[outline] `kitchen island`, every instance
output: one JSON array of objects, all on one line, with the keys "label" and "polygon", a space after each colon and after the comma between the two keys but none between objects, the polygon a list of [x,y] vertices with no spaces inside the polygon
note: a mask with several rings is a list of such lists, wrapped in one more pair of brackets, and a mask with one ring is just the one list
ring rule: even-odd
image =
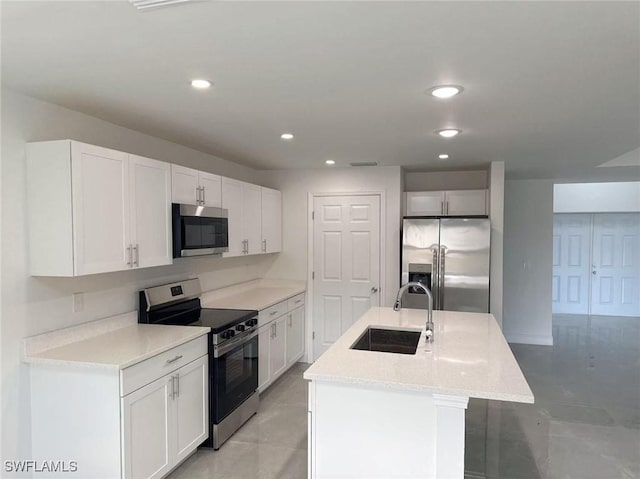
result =
[{"label": "kitchen island", "polygon": [[[429,344],[425,339],[426,311],[410,309],[372,308],[336,341],[303,375],[309,382],[309,477],[315,479],[342,478],[413,478],[462,479],[464,475],[464,445],[465,411],[470,397],[513,402],[533,403],[534,397],[495,319],[489,314],[434,311],[435,340]],[[406,354],[350,349],[369,327],[420,332],[416,354]]]}]

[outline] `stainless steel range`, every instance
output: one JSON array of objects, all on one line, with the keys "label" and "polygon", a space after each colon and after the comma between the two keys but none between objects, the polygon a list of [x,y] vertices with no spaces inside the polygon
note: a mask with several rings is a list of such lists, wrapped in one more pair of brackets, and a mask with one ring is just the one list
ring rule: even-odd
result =
[{"label": "stainless steel range", "polygon": [[210,327],[209,340],[209,421],[210,425],[209,438],[203,445],[217,449],[242,425],[258,410],[258,312],[250,310],[216,309],[202,308],[200,300],[201,288],[197,278],[146,289],[140,292],[139,322],[152,324],[189,325]]}]

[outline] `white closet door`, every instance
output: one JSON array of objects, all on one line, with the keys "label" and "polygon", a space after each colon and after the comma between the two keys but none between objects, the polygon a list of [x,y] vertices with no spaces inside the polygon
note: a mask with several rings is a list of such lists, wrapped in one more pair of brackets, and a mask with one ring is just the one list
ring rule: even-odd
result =
[{"label": "white closet door", "polygon": [[552,305],[554,314],[562,313],[567,314],[589,314],[589,287],[591,270],[590,266],[591,214],[555,214],[554,218],[553,245]]},{"label": "white closet door", "polygon": [[313,284],[313,308],[314,358],[318,357],[372,306],[380,306],[380,196],[331,196],[314,198],[314,214],[313,269],[315,277]]},{"label": "white closet door", "polygon": [[592,297],[591,314],[598,315],[633,316],[640,316],[640,213],[621,213],[619,214],[595,214],[593,232]]}]

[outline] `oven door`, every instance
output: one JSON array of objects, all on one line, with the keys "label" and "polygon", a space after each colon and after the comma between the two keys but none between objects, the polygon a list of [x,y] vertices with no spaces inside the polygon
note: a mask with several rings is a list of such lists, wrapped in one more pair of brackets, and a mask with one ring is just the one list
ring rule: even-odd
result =
[{"label": "oven door", "polygon": [[220,347],[214,347],[211,362],[212,395],[213,399],[212,410],[214,423],[218,424],[230,413],[256,391],[258,386],[258,331],[254,330],[250,333]]}]

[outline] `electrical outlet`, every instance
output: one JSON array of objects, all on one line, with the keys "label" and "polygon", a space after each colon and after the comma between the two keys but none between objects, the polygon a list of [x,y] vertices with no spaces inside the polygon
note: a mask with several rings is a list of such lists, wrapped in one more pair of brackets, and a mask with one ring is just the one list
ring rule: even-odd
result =
[{"label": "electrical outlet", "polygon": [[84,293],[80,292],[76,293],[73,293],[72,297],[73,299],[73,312],[76,313],[83,312],[84,308]]}]

